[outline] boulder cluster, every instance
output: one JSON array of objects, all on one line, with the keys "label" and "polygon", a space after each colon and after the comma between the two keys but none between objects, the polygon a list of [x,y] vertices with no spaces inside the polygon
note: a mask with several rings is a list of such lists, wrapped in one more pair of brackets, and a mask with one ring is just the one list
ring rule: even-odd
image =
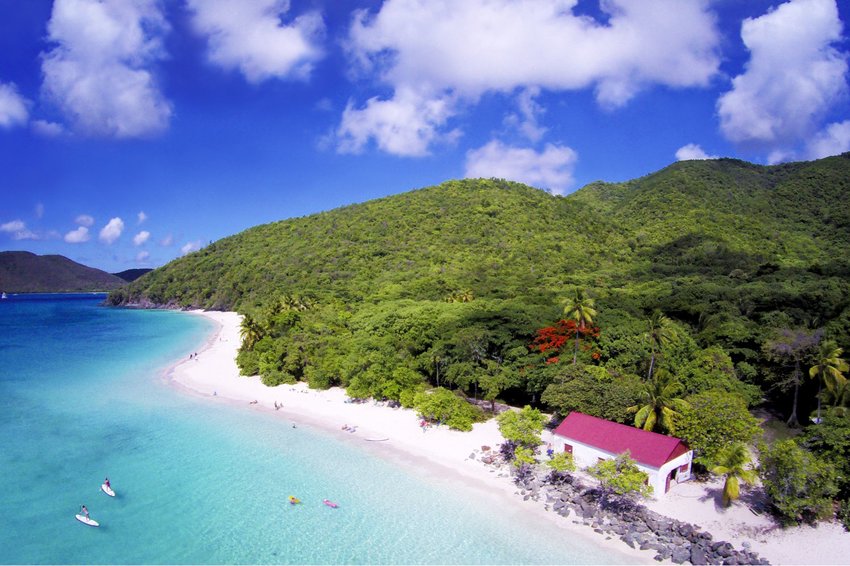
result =
[{"label": "boulder cluster", "polygon": [[491,451],[477,451],[471,457],[498,468],[502,476],[509,469],[523,499],[543,502],[546,509],[565,517],[573,517],[574,523],[587,525],[596,532],[610,538],[617,537],[632,548],[655,552],[655,560],[672,562],[678,564],[711,565],[770,564],[750,550],[746,541],[740,550],[727,541],[715,541],[710,533],[695,525],[666,517],[649,509],[630,498],[607,494],[597,487],[588,487],[573,475],[552,473],[538,469],[527,470],[517,475],[513,466],[505,464]]}]

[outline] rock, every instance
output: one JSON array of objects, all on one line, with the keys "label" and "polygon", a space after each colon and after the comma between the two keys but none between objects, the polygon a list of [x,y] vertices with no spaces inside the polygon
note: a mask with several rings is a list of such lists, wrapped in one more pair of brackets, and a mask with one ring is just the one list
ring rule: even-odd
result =
[{"label": "rock", "polygon": [[475,452],[471,452],[468,458],[472,460],[475,460],[476,456],[476,454]]},{"label": "rock", "polygon": [[681,564],[685,562],[690,560],[691,552],[687,548],[681,547],[676,547],[673,551],[671,556],[671,560],[677,564]]},{"label": "rock", "polygon": [[706,551],[702,546],[696,545],[692,545],[690,553],[690,560],[693,565],[704,565],[708,564],[708,557]]},{"label": "rock", "polygon": [[620,537],[620,539],[631,548],[635,548],[635,544],[634,540],[630,534],[628,533],[627,533]]},{"label": "rock", "polygon": [[487,452],[491,450],[491,447],[486,445],[482,445],[481,447],[481,451],[483,452]]}]

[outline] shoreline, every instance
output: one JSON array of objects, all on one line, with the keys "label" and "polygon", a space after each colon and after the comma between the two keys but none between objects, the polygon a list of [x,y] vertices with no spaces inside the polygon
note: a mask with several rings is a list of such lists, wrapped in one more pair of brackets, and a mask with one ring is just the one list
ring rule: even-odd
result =
[{"label": "shoreline", "polygon": [[[393,409],[371,400],[364,403],[349,403],[343,389],[337,387],[321,391],[311,390],[303,383],[270,387],[263,385],[257,376],[240,376],[234,359],[240,343],[238,314],[229,312],[186,311],[192,315],[203,316],[217,325],[189,360],[184,358],[164,370],[164,377],[169,385],[187,394],[230,405],[272,414],[282,420],[281,425],[307,426],[342,441],[354,443],[374,456],[396,463],[420,476],[473,489],[513,513],[529,517],[534,523],[554,526],[569,536],[578,538],[619,557],[624,564],[651,564],[654,553],[630,548],[617,539],[606,540],[584,525],[546,510],[543,502],[525,501],[518,494],[519,489],[505,474],[469,456],[479,454],[483,445],[495,449],[503,441],[494,418],[485,423],[476,423],[472,432],[452,431],[446,426],[432,427],[423,433],[414,410],[401,408]],[[355,433],[341,429],[345,425],[356,428]],[[284,407],[275,410],[275,403]]]},{"label": "shoreline", "polygon": [[[497,499],[500,505],[508,505],[510,510],[543,521],[608,552],[622,556],[627,563],[654,563],[654,551],[631,548],[617,538],[607,538],[571,517],[565,518],[547,509],[544,501],[524,500],[508,475],[479,461],[483,445],[495,450],[502,441],[495,419],[475,424],[472,432],[451,431],[445,426],[432,427],[423,432],[413,409],[392,409],[378,402],[351,403],[340,387],[319,391],[309,389],[304,383],[266,387],[257,376],[240,376],[234,359],[240,343],[240,315],[232,312],[187,311],[212,321],[217,326],[190,359],[183,359],[164,370],[167,383],[189,394],[204,397],[212,401],[273,413],[286,424],[310,426],[343,441],[356,443],[372,454],[442,481],[456,482]],[[783,530],[776,528],[766,515],[755,515],[743,498],[728,509],[720,507],[719,494],[722,480],[705,483],[685,482],[660,499],[642,501],[648,508],[671,518],[698,525],[719,540],[729,541],[737,547],[748,546],[772,564],[850,564],[850,536],[836,523],[821,523],[817,528],[802,526]],[[345,425],[356,428],[355,432],[343,430]]]}]

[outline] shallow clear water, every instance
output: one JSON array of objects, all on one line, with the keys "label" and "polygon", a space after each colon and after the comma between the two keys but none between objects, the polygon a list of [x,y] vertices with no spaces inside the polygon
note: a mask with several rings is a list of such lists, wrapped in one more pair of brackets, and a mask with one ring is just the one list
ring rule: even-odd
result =
[{"label": "shallow clear water", "polygon": [[[186,395],[165,383],[161,373],[164,367],[196,350],[213,328],[209,320],[176,312],[99,308],[102,295],[13,296],[0,302],[0,506],[0,560],[4,563],[412,563],[622,563],[628,560],[517,511],[501,508],[485,493],[389,462],[306,426],[293,429],[271,414]],[[83,503],[102,527],[86,527],[73,518]],[[107,474],[119,496],[110,499],[98,489]],[[323,497],[339,502],[335,510],[321,504]],[[294,507],[285,500],[294,494],[304,502]]]}]

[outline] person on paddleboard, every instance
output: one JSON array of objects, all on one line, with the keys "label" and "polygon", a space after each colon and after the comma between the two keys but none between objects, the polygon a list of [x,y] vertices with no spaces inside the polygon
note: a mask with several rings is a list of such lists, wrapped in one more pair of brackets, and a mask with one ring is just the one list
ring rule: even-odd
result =
[{"label": "person on paddleboard", "polygon": [[111,485],[109,479],[107,478],[109,477],[105,478],[104,484],[107,488],[111,488]]},{"label": "person on paddleboard", "polygon": [[89,520],[89,512],[86,506],[85,505],[81,505],[81,514],[83,514],[87,520],[88,518]]}]

